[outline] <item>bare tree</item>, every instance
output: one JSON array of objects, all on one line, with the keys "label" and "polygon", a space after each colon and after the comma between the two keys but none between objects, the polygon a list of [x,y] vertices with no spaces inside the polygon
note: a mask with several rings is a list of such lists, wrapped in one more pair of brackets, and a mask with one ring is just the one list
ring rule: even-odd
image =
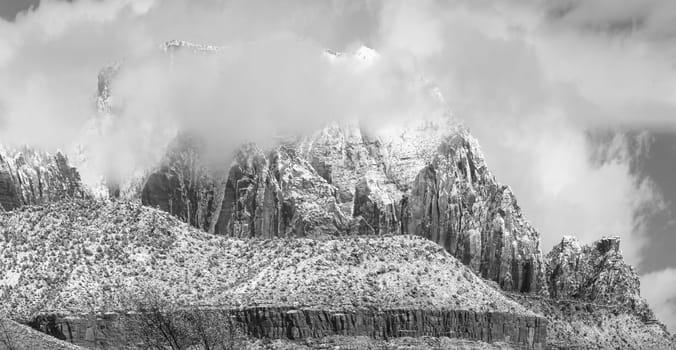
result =
[{"label": "bare tree", "polygon": [[229,311],[212,308],[192,308],[183,311],[183,318],[187,323],[187,327],[195,345],[205,350],[228,350],[237,349],[243,338],[243,332],[237,325]]},{"label": "bare tree", "polygon": [[9,328],[7,324],[8,323],[7,319],[0,315],[0,345],[1,345],[0,349],[15,350],[17,349],[12,338],[11,330]]},{"label": "bare tree", "polygon": [[176,350],[185,350],[188,346],[188,335],[180,321],[177,317],[174,306],[155,291],[147,289],[144,293],[130,297],[130,303],[133,307],[133,311],[127,315],[125,322],[126,328],[132,339],[141,342],[140,347],[147,349],[163,350],[167,349]]},{"label": "bare tree", "polygon": [[0,305],[0,350],[4,350],[5,349],[9,350],[13,350],[17,349],[17,345],[13,337],[12,331],[9,325],[10,320],[7,303],[2,304],[4,305]]},{"label": "bare tree", "polygon": [[228,310],[214,308],[180,307],[167,301],[157,293],[147,292],[140,298],[136,297],[134,301],[134,312],[127,314],[125,322],[127,328],[126,332],[140,348],[156,350],[184,350],[188,349],[219,350],[226,350],[237,349],[244,339],[243,333]]}]

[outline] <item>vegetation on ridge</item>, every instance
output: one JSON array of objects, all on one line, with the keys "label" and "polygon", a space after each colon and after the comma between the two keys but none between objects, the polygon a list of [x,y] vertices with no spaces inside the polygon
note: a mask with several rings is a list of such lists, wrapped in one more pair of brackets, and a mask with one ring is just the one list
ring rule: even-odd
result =
[{"label": "vegetation on ridge", "polygon": [[309,239],[245,240],[231,239],[207,234],[194,229],[163,212],[134,203],[75,200],[61,202],[39,207],[26,207],[14,212],[0,214],[0,292],[15,317],[26,319],[36,312],[51,310],[79,311],[128,309],[124,296],[149,287],[161,290],[165,297],[181,305],[208,304],[239,307],[267,305],[340,309],[367,308],[442,308],[531,313],[487,284],[438,245],[423,238],[407,236],[377,237],[350,237],[342,239],[313,240]]}]

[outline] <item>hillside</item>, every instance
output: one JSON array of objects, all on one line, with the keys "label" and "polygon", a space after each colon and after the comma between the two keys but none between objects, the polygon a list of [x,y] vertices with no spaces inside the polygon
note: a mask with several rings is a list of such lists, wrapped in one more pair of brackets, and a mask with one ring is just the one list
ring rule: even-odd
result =
[{"label": "hillside", "polygon": [[9,213],[0,214],[1,241],[0,280],[3,285],[2,296],[16,317],[27,319],[33,312],[51,310],[81,311],[125,309],[125,296],[141,289],[154,288],[181,305],[206,304],[237,307],[270,305],[277,306],[298,306],[330,309],[375,308],[443,308],[532,314],[484,282],[439,246],[423,238],[404,236],[378,237],[351,237],[342,239],[240,240],[210,235],[194,229],[163,212],[132,203],[117,202],[69,201],[38,207],[28,207]]}]

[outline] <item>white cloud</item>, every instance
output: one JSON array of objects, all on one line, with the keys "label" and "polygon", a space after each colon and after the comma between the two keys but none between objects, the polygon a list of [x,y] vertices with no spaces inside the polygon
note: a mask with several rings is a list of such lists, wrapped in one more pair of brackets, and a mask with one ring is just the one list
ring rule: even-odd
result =
[{"label": "white cloud", "polygon": [[[489,165],[501,182],[511,185],[527,215],[542,232],[543,248],[546,252],[564,234],[575,235],[588,242],[604,235],[620,235],[623,240],[622,246],[628,262],[639,265],[646,236],[642,218],[634,216],[638,209],[663,207],[662,198],[649,180],[641,181],[630,170],[629,143],[619,142],[613,145],[616,156],[601,163],[593,160],[596,144],[590,143],[588,132],[597,128],[619,129],[626,126],[655,127],[666,124],[674,127],[676,71],[659,49],[639,40],[621,40],[614,37],[580,30],[577,25],[555,22],[545,15],[542,7],[531,3],[484,1],[457,1],[452,3],[416,2],[407,6],[393,5],[386,7],[380,46],[397,55],[414,57],[413,64],[438,83],[455,114],[465,119],[482,144]],[[423,26],[418,23],[434,23]],[[663,113],[647,113],[659,110]]]},{"label": "white cloud", "polygon": [[[5,142],[26,143],[49,148],[66,147],[76,140],[86,143],[88,167],[103,168],[109,176],[124,177],[140,167],[146,167],[160,156],[174,129],[189,129],[204,135],[218,161],[227,162],[231,149],[245,141],[270,142],[278,134],[301,133],[319,128],[331,120],[356,117],[368,119],[418,116],[431,99],[421,86],[413,82],[414,76],[395,60],[383,58],[375,65],[355,72],[349,63],[332,63],[321,54],[327,47],[321,40],[337,41],[336,36],[328,33],[324,19],[341,23],[351,10],[322,3],[283,4],[251,1],[214,1],[188,5],[181,1],[145,2],[118,0],[114,1],[45,2],[35,11],[20,16],[15,23],[0,28],[0,37],[13,37],[10,59],[0,74],[0,102],[4,127],[0,133]],[[96,114],[95,94],[97,71],[112,61],[121,59],[125,60],[112,86],[115,117],[105,120],[106,130],[82,136],[82,130]],[[222,46],[223,50],[213,55],[195,55],[177,52],[170,58],[158,49],[159,44],[175,38]],[[98,172],[87,169],[84,176],[87,183],[99,182]],[[343,46],[358,48],[348,39],[342,38]]]}]

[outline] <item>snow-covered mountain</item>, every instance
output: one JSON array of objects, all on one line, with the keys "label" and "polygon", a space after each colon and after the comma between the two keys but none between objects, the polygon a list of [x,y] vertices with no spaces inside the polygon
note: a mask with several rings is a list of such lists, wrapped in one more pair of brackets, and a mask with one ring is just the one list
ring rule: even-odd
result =
[{"label": "snow-covered mountain", "polygon": [[[546,327],[532,326],[534,333],[546,328],[548,345],[590,347],[604,345],[623,347],[668,346],[672,340],[640,296],[636,271],[623,262],[617,238],[607,238],[585,248],[569,237],[544,257],[538,231],[525,217],[511,188],[494,178],[476,140],[465,126],[447,110],[446,102],[437,89],[429,89],[442,108],[430,115],[416,116],[377,127],[357,121],[342,121],[329,124],[311,134],[289,136],[271,146],[245,144],[215,166],[204,158],[206,145],[199,135],[179,131],[156,164],[147,164],[113,183],[101,173],[99,183],[80,185],[79,175],[60,153],[52,157],[26,151],[19,153],[0,152],[0,203],[5,210],[57,201],[67,197],[104,197],[124,203],[139,200],[146,206],[157,208],[208,234],[214,235],[221,246],[230,246],[230,239],[274,240],[277,248],[289,239],[300,239],[305,242],[346,239],[364,245],[358,236],[377,237],[385,250],[412,238],[391,237],[409,235],[423,237],[426,245],[415,251],[421,251],[432,242],[444,250],[431,255],[452,256],[475,275],[478,288],[514,301],[521,312],[525,310],[548,322]],[[91,136],[106,132],[110,119],[115,117],[113,82],[124,62],[104,68],[98,78],[98,116],[85,129]],[[175,242],[183,249],[196,239],[201,247],[190,254],[209,251],[210,237],[190,229],[187,240],[175,220],[161,215],[162,224]],[[364,47],[351,54],[324,51],[327,60],[352,64],[357,71],[379,63],[380,57],[374,50]],[[99,201],[96,205],[96,225],[128,229],[133,223],[118,219],[132,209],[121,204],[102,207]],[[169,57],[179,49],[196,54],[218,54],[222,48],[174,40],[160,47]],[[20,210],[15,214],[6,214],[6,232],[26,229],[19,223],[35,219],[33,212]],[[0,247],[7,254],[31,254],[17,247],[9,234]],[[45,214],[59,217],[61,210],[81,212],[83,206],[51,205]],[[74,163],[84,171],[89,171],[85,148]],[[537,333],[524,342],[534,349],[546,346],[535,341]],[[144,221],[158,213],[134,207],[133,212],[143,213]],[[269,249],[265,244],[245,243],[256,249]],[[86,232],[96,232],[95,228],[78,221]],[[135,243],[143,251],[149,243],[143,240]],[[159,275],[176,268],[172,261]],[[312,258],[304,255],[297,264]],[[364,282],[357,275],[353,283]],[[34,233],[21,231],[28,238]],[[31,294],[32,288],[20,289]],[[399,258],[394,264],[404,264]]]}]

